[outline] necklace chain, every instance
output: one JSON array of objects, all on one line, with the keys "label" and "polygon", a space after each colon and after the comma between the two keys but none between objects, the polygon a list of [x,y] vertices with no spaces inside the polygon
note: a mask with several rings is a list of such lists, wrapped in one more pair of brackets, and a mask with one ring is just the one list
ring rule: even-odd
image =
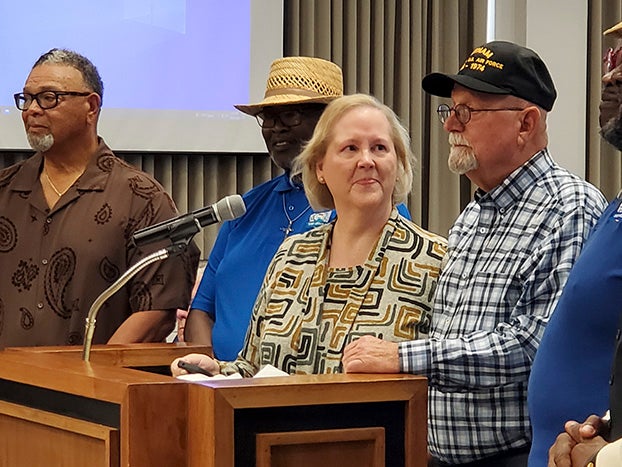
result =
[{"label": "necklace chain", "polygon": [[281,227],[280,230],[284,232],[286,238],[288,237],[292,230],[293,223],[302,217],[305,213],[311,209],[311,206],[307,206],[302,212],[292,219],[289,215],[287,211],[286,203],[285,198],[285,193],[282,194],[283,211],[288,221],[287,227]]},{"label": "necklace chain", "polygon": [[58,190],[50,178],[45,170],[43,170],[43,174],[45,177],[48,183],[53,190],[57,195],[59,198],[70,188],[68,187],[63,191],[62,192]]}]

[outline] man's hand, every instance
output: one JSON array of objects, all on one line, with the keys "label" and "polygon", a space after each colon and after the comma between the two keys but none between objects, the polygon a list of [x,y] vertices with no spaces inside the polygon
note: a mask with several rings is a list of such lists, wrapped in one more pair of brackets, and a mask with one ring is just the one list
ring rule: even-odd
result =
[{"label": "man's hand", "polygon": [[601,436],[597,436],[591,439],[587,439],[577,444],[572,450],[571,457],[573,466],[585,466],[590,459],[603,447],[608,443]]},{"label": "man's hand", "polygon": [[608,421],[603,418],[596,415],[591,415],[579,426],[578,431],[578,435],[583,439],[588,439],[593,438],[596,436],[600,436],[604,438],[608,438],[609,434],[610,428]]},{"label": "man's hand", "polygon": [[607,443],[600,435],[605,434],[608,429],[608,425],[606,421],[595,415],[591,415],[581,424],[572,420],[565,423],[565,432],[560,434],[549,450],[549,456],[548,467],[584,467],[590,458]]},{"label": "man's hand", "polygon": [[[556,440],[549,450],[548,467],[572,467],[571,452],[577,443],[568,433],[564,432],[557,436]],[[572,423],[578,423],[573,421]]]},{"label": "man's hand", "polygon": [[344,351],[344,355],[342,359],[343,367],[345,373],[399,373],[400,370],[398,348],[398,343],[386,341],[370,336],[364,336],[359,339],[347,345]]}]

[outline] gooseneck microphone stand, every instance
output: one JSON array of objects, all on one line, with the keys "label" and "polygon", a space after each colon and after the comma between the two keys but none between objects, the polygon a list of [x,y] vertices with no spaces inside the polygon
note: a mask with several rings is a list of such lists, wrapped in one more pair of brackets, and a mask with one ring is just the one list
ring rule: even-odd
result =
[{"label": "gooseneck microphone stand", "polygon": [[110,286],[101,293],[95,300],[90,308],[86,319],[85,332],[85,336],[83,348],[83,360],[87,362],[89,361],[97,314],[104,303],[109,298],[128,282],[133,276],[150,264],[180,254],[185,251],[190,242],[196,233],[200,231],[201,227],[198,221],[196,221],[196,228],[190,227],[181,232],[174,238],[171,238],[172,245],[150,254],[136,263],[126,271]]}]

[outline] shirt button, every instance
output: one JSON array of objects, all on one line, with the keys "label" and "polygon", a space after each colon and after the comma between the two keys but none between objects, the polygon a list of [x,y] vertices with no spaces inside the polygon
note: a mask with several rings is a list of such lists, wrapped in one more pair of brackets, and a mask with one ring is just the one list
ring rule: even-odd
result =
[{"label": "shirt button", "polygon": [[49,224],[53,221],[52,220],[51,218],[47,218],[46,221],[47,224]]},{"label": "shirt button", "polygon": [[48,264],[48,260],[46,259],[42,259],[42,261],[41,261],[43,265],[47,265]]},{"label": "shirt button", "polygon": [[39,309],[43,309],[44,305],[44,304],[40,302],[37,304],[37,308]]},{"label": "shirt button", "polygon": [[296,208],[292,205],[291,205],[288,207],[289,211],[292,211]]},{"label": "shirt button", "polygon": [[461,276],[462,279],[466,279],[468,278],[468,274],[466,273],[462,273]]},{"label": "shirt button", "polygon": [[487,232],[487,229],[483,227],[482,227],[478,229],[479,231],[479,233],[484,234]]},{"label": "shirt button", "polygon": [[500,213],[504,213],[505,212],[505,208],[501,208],[499,209]]}]

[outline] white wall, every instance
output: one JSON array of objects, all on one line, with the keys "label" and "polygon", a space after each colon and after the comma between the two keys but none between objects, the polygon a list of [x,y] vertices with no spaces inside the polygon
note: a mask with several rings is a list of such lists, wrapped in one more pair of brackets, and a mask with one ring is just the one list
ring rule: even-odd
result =
[{"label": "white wall", "polygon": [[586,131],[586,90],[587,34],[587,2],[582,0],[495,0],[495,39],[512,41],[526,46],[536,51],[546,63],[552,75],[558,94],[553,110],[549,115],[549,147],[554,158],[561,165],[580,176],[585,177]]}]

